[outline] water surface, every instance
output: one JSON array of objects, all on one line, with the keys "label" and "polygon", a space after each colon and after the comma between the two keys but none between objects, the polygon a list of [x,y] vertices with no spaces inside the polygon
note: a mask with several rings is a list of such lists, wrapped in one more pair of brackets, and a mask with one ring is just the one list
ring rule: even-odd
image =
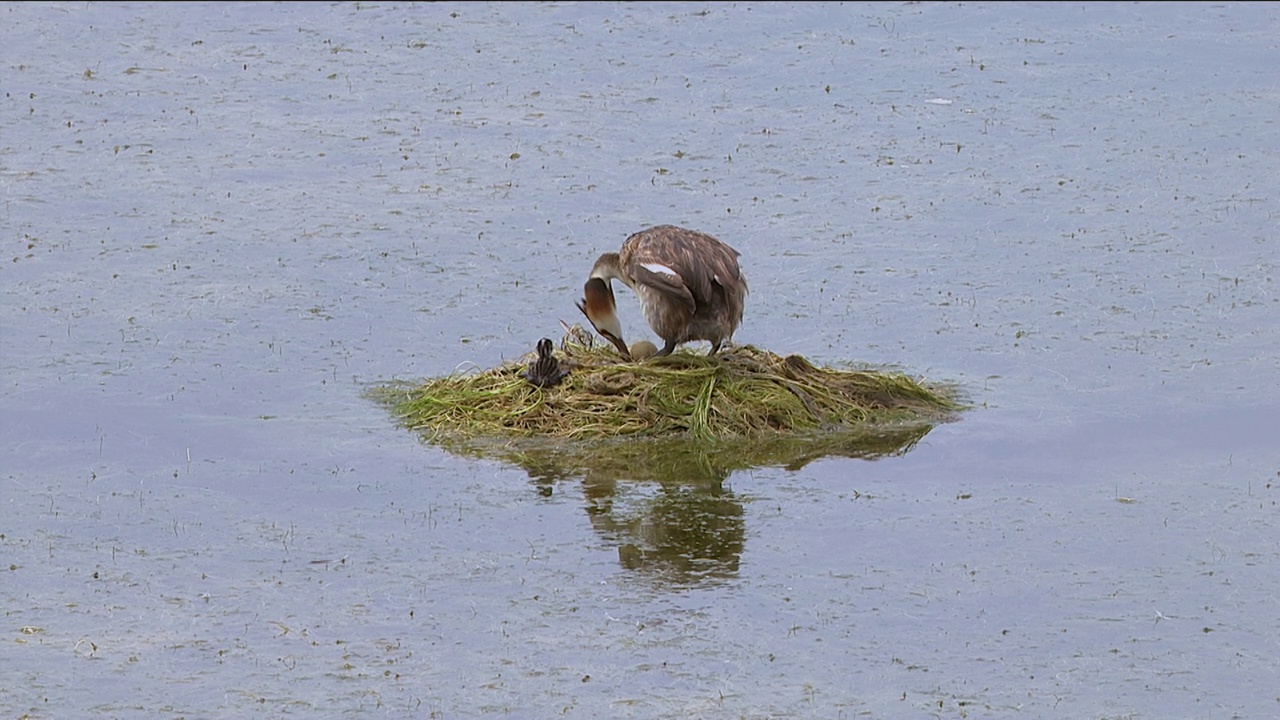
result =
[{"label": "water surface", "polygon": [[[0,710],[12,717],[473,717],[1271,717],[1280,715],[1277,537],[1280,306],[1277,291],[1279,9],[1273,4],[9,4],[0,6],[0,181],[5,254],[0,269],[1,570]],[[578,319],[573,303],[592,259],[643,226],[670,222],[709,231],[739,248],[753,289],[738,340],[823,362],[866,361],[965,386],[978,407],[894,452],[725,471],[693,462],[675,476],[545,472],[491,457],[457,456],[406,431],[363,394],[370,385],[496,365]],[[625,292],[621,319],[633,336],[647,331]]]}]

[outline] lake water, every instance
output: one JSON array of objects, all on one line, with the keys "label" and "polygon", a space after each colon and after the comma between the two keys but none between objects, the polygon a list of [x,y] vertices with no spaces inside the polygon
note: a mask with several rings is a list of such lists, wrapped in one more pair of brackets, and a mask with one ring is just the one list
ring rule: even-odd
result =
[{"label": "lake water", "polygon": [[[0,605],[0,716],[31,717],[1280,717],[1280,432],[1280,4],[1213,4],[9,3],[0,5],[0,372]],[[408,432],[365,394],[369,386],[500,364],[580,319],[574,304],[592,260],[640,228],[665,222],[698,228],[738,247],[752,290],[737,341],[826,363],[871,363],[962,386],[976,407],[889,452],[718,472],[694,460],[667,474],[558,472],[445,451]],[[648,333],[631,294],[620,292],[622,324],[634,338]]]}]

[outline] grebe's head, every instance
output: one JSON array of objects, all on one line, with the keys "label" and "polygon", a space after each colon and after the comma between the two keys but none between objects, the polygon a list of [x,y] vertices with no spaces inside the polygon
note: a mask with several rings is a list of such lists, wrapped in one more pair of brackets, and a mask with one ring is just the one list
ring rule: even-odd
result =
[{"label": "grebe's head", "polygon": [[621,325],[617,316],[615,299],[609,281],[593,276],[584,284],[584,298],[578,304],[579,308],[599,333],[613,344],[625,358],[630,359],[630,352],[622,337]]},{"label": "grebe's head", "polygon": [[553,342],[548,338],[542,338],[537,343],[536,348],[539,359],[553,358]]}]

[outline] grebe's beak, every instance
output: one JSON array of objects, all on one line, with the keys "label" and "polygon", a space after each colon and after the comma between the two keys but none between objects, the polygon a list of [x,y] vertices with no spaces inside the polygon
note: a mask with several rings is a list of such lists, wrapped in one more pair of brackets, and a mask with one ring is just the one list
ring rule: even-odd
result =
[{"label": "grebe's beak", "polygon": [[584,297],[577,305],[598,332],[615,346],[626,360],[631,360],[630,352],[622,337],[621,327],[616,312],[616,304],[612,290],[608,282],[599,278],[591,278],[584,284]]}]

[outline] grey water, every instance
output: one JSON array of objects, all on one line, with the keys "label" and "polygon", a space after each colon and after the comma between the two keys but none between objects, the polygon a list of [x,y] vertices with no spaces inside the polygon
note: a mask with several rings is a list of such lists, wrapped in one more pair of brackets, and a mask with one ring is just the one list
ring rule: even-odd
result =
[{"label": "grey water", "polygon": [[[3,3],[0,22],[0,716],[17,717],[816,717],[1280,718],[1280,432],[1280,73],[1280,5],[1273,3]],[[752,291],[737,341],[826,363],[871,363],[962,386],[974,408],[889,452],[808,458],[804,463],[649,478],[633,473],[538,473],[499,457],[456,455],[405,429],[366,393],[379,383],[430,378],[513,360],[581,318],[574,305],[592,260],[640,228],[664,222],[700,228],[739,248]],[[647,332],[632,296],[620,292],[622,324],[637,339]]]}]

